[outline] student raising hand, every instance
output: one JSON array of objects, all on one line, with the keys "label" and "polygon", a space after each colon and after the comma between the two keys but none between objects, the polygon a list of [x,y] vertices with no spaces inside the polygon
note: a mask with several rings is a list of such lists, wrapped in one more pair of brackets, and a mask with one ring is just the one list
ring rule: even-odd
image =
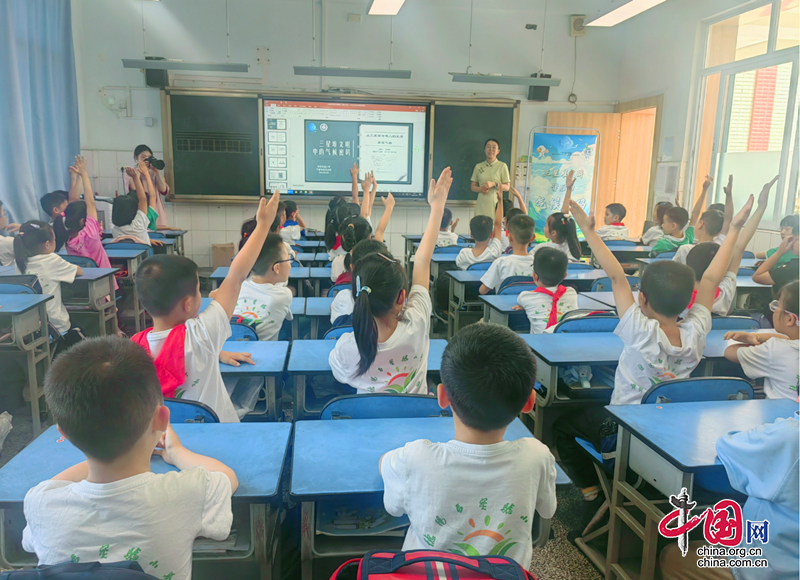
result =
[{"label": "student raising hand", "polygon": [[412,284],[422,286],[428,290],[430,281],[430,263],[440,227],[445,206],[450,188],[452,184],[452,173],[450,167],[445,167],[437,181],[431,180],[428,195],[428,200],[431,210],[428,223],[415,256]]}]

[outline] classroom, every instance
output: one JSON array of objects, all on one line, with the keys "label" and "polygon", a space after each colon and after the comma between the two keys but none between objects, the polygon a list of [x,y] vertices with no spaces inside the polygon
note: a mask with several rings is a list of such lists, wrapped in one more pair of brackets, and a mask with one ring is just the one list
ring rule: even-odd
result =
[{"label": "classroom", "polygon": [[435,578],[567,580],[795,580],[800,573],[800,0],[0,0],[0,496],[0,580],[359,580]]}]

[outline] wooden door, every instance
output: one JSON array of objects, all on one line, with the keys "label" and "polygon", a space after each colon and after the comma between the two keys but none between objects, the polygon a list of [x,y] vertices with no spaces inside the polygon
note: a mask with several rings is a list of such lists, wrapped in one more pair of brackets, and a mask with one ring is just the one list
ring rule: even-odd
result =
[{"label": "wooden door", "polygon": [[631,238],[641,236],[644,222],[647,218],[647,208],[656,115],[656,108],[622,113],[616,181],[616,188],[614,202],[624,204],[627,214],[623,222],[628,226]]},{"label": "wooden door", "polygon": [[[693,205],[695,197],[701,189],[706,176],[711,173],[711,167],[713,151],[714,133],[716,121],[720,81],[720,72],[705,77],[705,88],[700,129],[700,136],[696,155],[697,165],[694,191],[684,193],[683,198],[688,201],[683,205],[688,206],[689,199]],[[707,204],[713,203],[713,199],[706,201]],[[713,187],[710,194],[713,198]]]}]

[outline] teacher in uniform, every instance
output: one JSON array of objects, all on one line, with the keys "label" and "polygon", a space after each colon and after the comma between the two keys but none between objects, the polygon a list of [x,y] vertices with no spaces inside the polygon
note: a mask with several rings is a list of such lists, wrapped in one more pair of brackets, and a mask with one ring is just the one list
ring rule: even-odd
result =
[{"label": "teacher in uniform", "polygon": [[471,178],[471,190],[479,194],[475,208],[475,216],[484,215],[494,218],[497,200],[496,191],[509,191],[510,185],[510,175],[508,167],[505,163],[497,159],[500,149],[498,141],[494,139],[488,139],[485,144],[484,149],[486,160],[477,164],[474,168]]}]

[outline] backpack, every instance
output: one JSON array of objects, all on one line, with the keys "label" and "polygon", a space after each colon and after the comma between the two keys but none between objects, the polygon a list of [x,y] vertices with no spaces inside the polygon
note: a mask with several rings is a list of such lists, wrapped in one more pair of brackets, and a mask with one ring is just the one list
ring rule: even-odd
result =
[{"label": "backpack", "polygon": [[123,561],[114,563],[86,562],[75,563],[69,562],[53,565],[42,565],[32,569],[0,572],[0,580],[42,580],[48,578],[55,580],[154,580],[153,576],[145,573],[137,561]]},{"label": "backpack", "polygon": [[330,580],[430,580],[442,578],[457,578],[461,580],[536,580],[534,576],[522,568],[516,561],[504,556],[488,556],[466,557],[446,552],[419,550],[405,552],[394,550],[376,550],[367,553],[362,559],[351,560],[341,565],[333,574]]}]

